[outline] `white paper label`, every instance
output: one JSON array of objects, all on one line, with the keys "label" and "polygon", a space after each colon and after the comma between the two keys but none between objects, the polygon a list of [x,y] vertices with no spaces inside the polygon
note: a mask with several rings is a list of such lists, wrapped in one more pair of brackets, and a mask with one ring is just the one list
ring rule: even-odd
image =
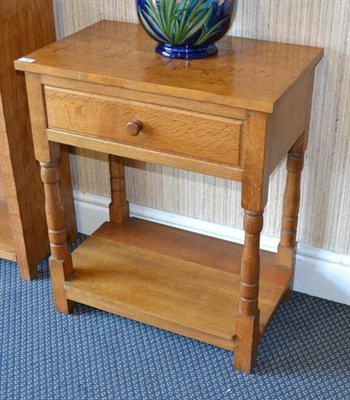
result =
[{"label": "white paper label", "polygon": [[24,57],[20,58],[16,61],[31,63],[35,61],[35,59],[28,58]]}]

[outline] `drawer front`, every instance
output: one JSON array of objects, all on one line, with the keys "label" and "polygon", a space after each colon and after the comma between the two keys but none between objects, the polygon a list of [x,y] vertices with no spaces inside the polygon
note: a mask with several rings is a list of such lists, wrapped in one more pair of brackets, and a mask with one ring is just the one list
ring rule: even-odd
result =
[{"label": "drawer front", "polygon": [[[48,122],[48,127],[52,129],[74,132],[144,148],[186,156],[226,165],[239,166],[241,157],[241,144],[244,121],[186,111],[117,98],[51,87],[45,87],[45,92]],[[129,121],[142,121],[142,128],[139,134],[135,136],[130,135],[126,128]]]}]

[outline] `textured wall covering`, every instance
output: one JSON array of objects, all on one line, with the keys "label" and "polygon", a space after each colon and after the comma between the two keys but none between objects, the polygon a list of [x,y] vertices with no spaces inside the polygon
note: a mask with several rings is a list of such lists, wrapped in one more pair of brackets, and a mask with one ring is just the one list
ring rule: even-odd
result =
[{"label": "textured wall covering", "polygon": [[[235,19],[230,34],[245,37],[318,46],[325,48],[325,57],[317,69],[314,94],[310,141],[304,170],[300,225],[298,242],[343,253],[350,254],[350,23],[350,0],[239,0]],[[130,162],[127,172],[127,192],[129,201],[188,216],[241,228],[242,214],[240,207],[240,184],[188,172],[137,162]],[[133,0],[54,0],[58,36],[63,37],[101,19],[137,22]],[[109,196],[108,166],[104,155],[80,150],[72,157],[75,187],[85,191]],[[265,234],[276,237],[279,233],[280,214],[275,215],[275,209],[280,210],[285,177],[285,166],[281,165],[272,175],[268,205],[265,215]]]}]

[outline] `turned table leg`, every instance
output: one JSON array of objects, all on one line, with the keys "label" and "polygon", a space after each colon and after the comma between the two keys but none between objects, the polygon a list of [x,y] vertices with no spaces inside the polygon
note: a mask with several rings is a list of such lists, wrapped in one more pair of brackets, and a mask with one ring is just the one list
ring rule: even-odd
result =
[{"label": "turned table leg", "polygon": [[[300,201],[301,174],[302,172],[304,160],[304,138],[303,134],[300,138],[288,153],[287,168],[287,178],[284,196],[283,207],[282,225],[280,242],[278,247],[277,256],[277,264],[288,268],[292,270],[294,275],[296,247],[296,239]],[[292,292],[292,286],[293,282],[292,281],[290,287],[286,292],[284,298],[288,299]]]},{"label": "turned table leg", "polygon": [[267,200],[269,176],[267,166],[265,162],[267,122],[267,116],[262,113],[251,112],[247,121],[245,136],[245,147],[244,170],[242,185],[242,206],[245,211],[244,220],[245,239],[241,263],[239,300],[236,321],[234,358],[234,368],[246,372],[251,372],[254,367],[259,339],[259,320],[260,316],[259,303],[260,252],[260,236],[263,226],[263,213]]},{"label": "turned table leg", "polygon": [[72,310],[73,303],[67,299],[64,288],[64,282],[73,272],[72,259],[67,247],[66,236],[65,217],[62,206],[59,185],[59,177],[57,165],[57,160],[50,162],[40,162],[41,170],[41,177],[44,184],[45,196],[45,207],[48,229],[51,252],[51,256],[49,261],[55,306],[58,312],[68,313]]},{"label": "turned table leg", "polygon": [[126,221],[129,217],[129,204],[126,199],[125,184],[125,172],[124,159],[118,156],[110,155],[109,158],[110,171],[111,193],[112,202],[111,202],[109,207],[110,219],[111,222],[122,223]]},{"label": "turned table leg", "polygon": [[245,210],[244,222],[245,240],[241,264],[241,276],[238,313],[236,319],[236,344],[237,348],[235,351],[235,368],[246,372],[250,372],[254,366],[259,338],[259,320],[260,312],[258,308],[259,283],[260,263],[260,235],[263,225],[263,212],[253,212]]}]

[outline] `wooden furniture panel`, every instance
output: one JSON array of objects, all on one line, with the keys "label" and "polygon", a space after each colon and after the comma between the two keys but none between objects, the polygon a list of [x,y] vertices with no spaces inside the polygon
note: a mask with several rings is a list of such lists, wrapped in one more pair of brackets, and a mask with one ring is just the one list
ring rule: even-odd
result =
[{"label": "wooden furniture panel", "polygon": [[[49,243],[47,234],[46,219],[43,207],[44,203],[44,194],[40,177],[40,168],[34,156],[24,75],[14,70],[13,61],[26,53],[30,52],[55,40],[55,34],[53,9],[51,0],[13,0],[0,2],[0,131],[0,149],[1,171],[0,179],[3,187],[0,196],[2,200],[1,217],[0,247],[5,249],[10,242],[11,251],[1,252],[0,256],[17,262],[23,279],[31,279],[36,277],[37,263],[49,253]],[[67,216],[68,232],[73,238],[77,235],[68,161],[68,150],[64,148],[61,162],[62,188]]]},{"label": "wooden furniture panel", "polygon": [[0,257],[12,261],[16,261],[15,243],[11,228],[8,210],[7,202],[4,200],[0,200]]},{"label": "wooden furniture panel", "polygon": [[[146,105],[142,103],[123,99],[54,88],[45,86],[45,95],[48,124],[48,129],[61,130],[86,134],[105,139],[126,143],[134,146],[159,150],[174,153],[193,158],[203,159],[207,161],[236,166],[240,166],[240,156],[243,121],[230,119],[174,109],[162,106]],[[136,124],[136,121],[143,121],[139,131],[128,133],[127,124]],[[197,127],[197,134],[194,146],[193,139],[193,126]],[[93,113],[99,117],[92,119],[88,117]]]},{"label": "wooden furniture panel", "polygon": [[47,75],[41,75],[41,81],[43,85],[58,88],[64,88],[72,90],[115,97],[122,99],[131,100],[149,104],[172,107],[180,110],[193,111],[203,113],[207,115],[212,115],[226,117],[241,120],[245,120],[247,116],[247,110],[242,109],[229,106],[220,105],[213,103],[175,97],[160,94],[156,94],[135,90],[127,89],[122,87],[108,86],[84,81],[74,80]]},{"label": "wooden furniture panel", "polygon": [[191,171],[200,173],[238,181],[242,181],[242,167],[233,167],[223,164],[212,163],[207,161],[188,157],[177,154],[158,151],[159,150],[147,149],[122,143],[80,134],[58,130],[48,129],[46,131],[47,138],[51,141],[101,152],[152,163],[167,165],[172,167],[185,169]]},{"label": "wooden furniture panel", "polygon": [[288,93],[288,95],[282,96],[276,104],[274,113],[268,116],[268,120],[269,142],[269,160],[268,169],[270,173],[274,170],[294,144],[298,140],[300,133],[304,131],[308,125],[309,121],[309,110],[311,105],[314,74],[305,74],[299,81],[294,84]]},{"label": "wooden furniture panel", "polygon": [[[288,298],[293,281],[301,173],[309,126],[314,68],[322,56],[322,49],[228,37],[220,43],[219,56],[191,62],[164,59],[153,52],[153,43],[138,25],[104,21],[29,55],[31,62],[16,61],[16,67],[26,72],[26,76],[36,155],[41,164],[46,197],[46,211],[52,247],[50,263],[55,305],[58,311],[69,313],[76,301],[235,351],[234,364],[237,369],[248,372],[253,370],[260,338],[282,298]],[[122,156],[205,173],[242,182],[245,240],[243,246],[131,218],[126,197],[124,162]],[[68,251],[57,170],[60,143],[78,146],[110,154],[111,193],[110,222],[105,223],[71,255]],[[260,251],[260,236],[263,226],[263,213],[267,200],[269,177],[275,166],[288,152],[288,174],[284,200],[281,239],[277,255]],[[125,134],[125,123],[138,118],[144,127],[134,139]],[[116,56],[115,45],[118,41],[120,45]]]}]

